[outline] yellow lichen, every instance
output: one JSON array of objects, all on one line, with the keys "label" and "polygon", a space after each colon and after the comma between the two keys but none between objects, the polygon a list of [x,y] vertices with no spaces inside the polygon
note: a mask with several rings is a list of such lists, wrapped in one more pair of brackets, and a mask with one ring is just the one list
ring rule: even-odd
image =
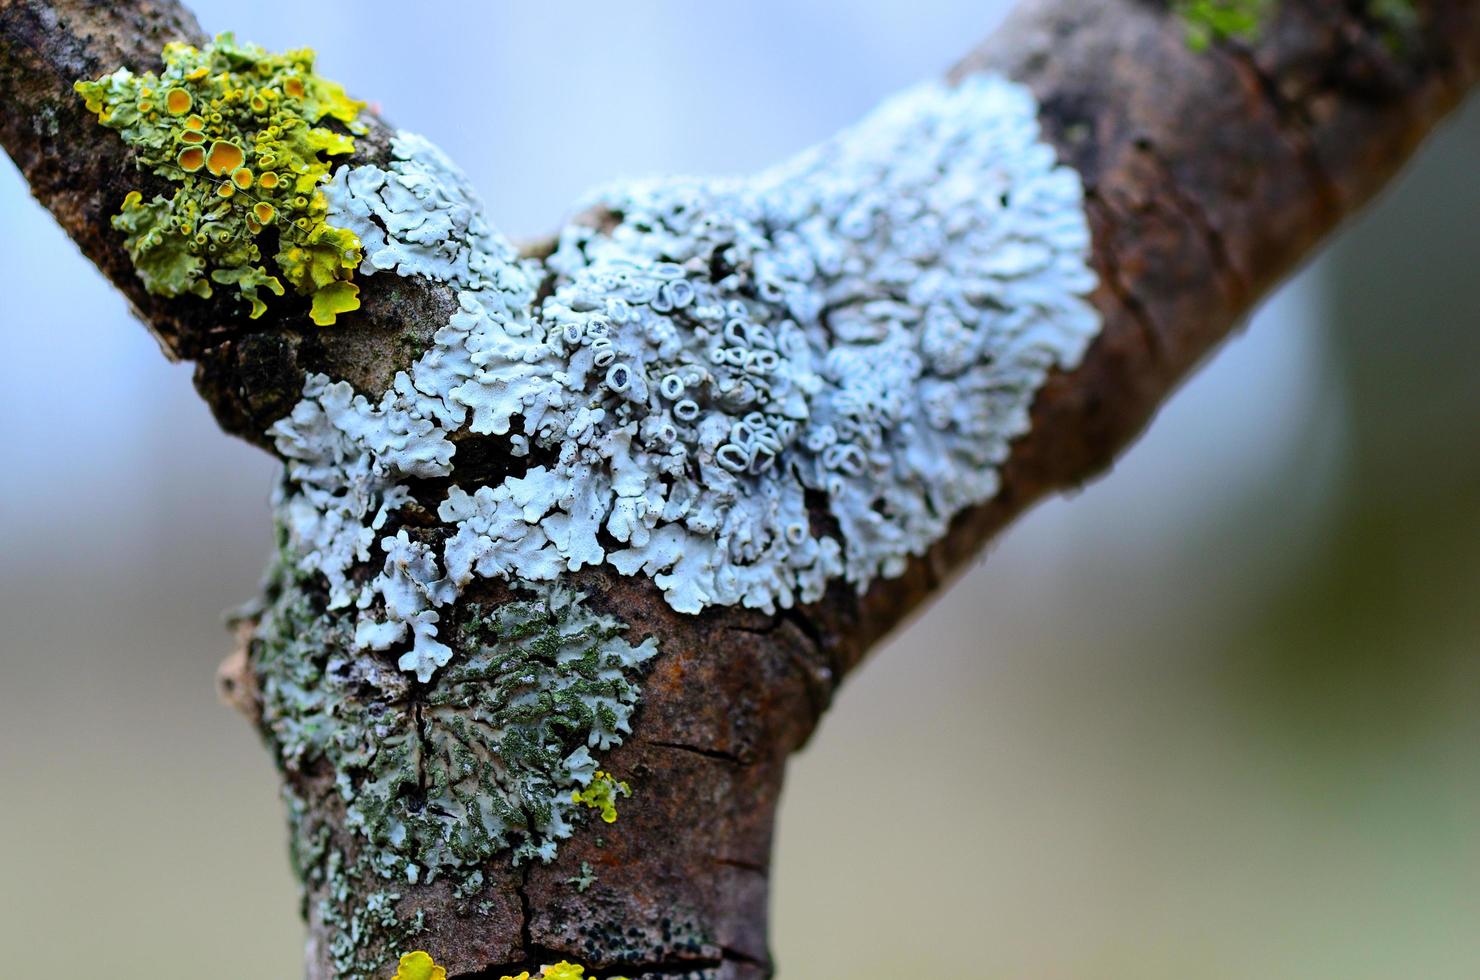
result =
[{"label": "yellow lichen", "polygon": [[602,820],[607,823],[614,823],[618,818],[615,802],[618,797],[630,796],[631,792],[629,784],[623,781],[617,781],[608,773],[598,770],[594,775],[589,785],[585,789],[575,791],[572,795],[573,802],[582,803],[593,809],[598,809]]},{"label": "yellow lichen", "polygon": [[354,283],[343,281],[333,281],[324,285],[313,294],[311,317],[314,323],[322,326],[334,323],[337,315],[359,309],[358,286]]},{"label": "yellow lichen", "polygon": [[432,957],[424,951],[417,950],[406,954],[400,957],[397,971],[392,980],[446,980],[446,970],[435,963]]},{"label": "yellow lichen", "polygon": [[182,150],[177,157],[177,162],[181,169],[188,173],[193,173],[201,169],[205,162],[205,150],[198,146],[191,146]]},{"label": "yellow lichen", "polygon": [[[348,285],[364,253],[354,233],[327,225],[328,205],[318,187],[330,178],[331,158],[353,152],[355,134],[366,131],[356,118],[364,105],[349,98],[341,87],[314,74],[311,50],[272,54],[224,35],[202,48],[173,42],[164,47],[165,70],[136,75],[126,69],[75,86],[90,111],[133,146],[140,164],[179,185],[172,197],[131,198],[112,224],[127,233],[125,245],[147,290],[164,295],[212,296],[212,284],[233,285],[250,304],[254,318],[267,309],[260,291],[283,296],[283,282],[310,298],[314,323],[331,324],[335,313],[357,308],[356,290]],[[267,261],[275,263],[277,276],[268,272]],[[316,294],[333,284],[334,288],[322,298]]]},{"label": "yellow lichen", "polygon": [[209,172],[218,176],[228,174],[244,164],[245,156],[242,148],[231,142],[218,140],[212,144],[207,154],[206,165]]},{"label": "yellow lichen", "polygon": [[[506,975],[500,980],[598,980],[594,977],[586,977],[583,966],[564,961],[553,964],[546,964],[541,967],[541,973],[533,979],[527,970],[515,976]],[[614,976],[607,980],[627,980],[623,977]]]}]

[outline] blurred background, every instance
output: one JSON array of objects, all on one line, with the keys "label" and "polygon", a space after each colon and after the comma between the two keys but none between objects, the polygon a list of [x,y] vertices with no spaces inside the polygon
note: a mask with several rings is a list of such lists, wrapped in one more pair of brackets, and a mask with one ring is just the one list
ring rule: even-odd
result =
[{"label": "blurred background", "polygon": [[[790,776],[774,868],[774,942],[783,978],[946,976],[969,978],[1472,978],[1480,975],[1480,204],[1480,104],[1469,106],[1392,191],[1275,297],[1178,396],[1109,478],[1032,513],[934,607],[855,675]],[[240,980],[298,977],[301,937],[274,772],[245,722],[213,698],[212,671],[230,646],[221,611],[251,597],[269,550],[269,459],[217,433],[183,366],[168,366],[118,297],[37,206],[7,159],[0,165],[1,419],[9,440],[0,487],[0,939],[9,975]],[[750,171],[825,137],[901,86],[940,73],[1000,19],[1006,0],[868,0],[726,4],[490,4],[196,0],[202,25],[276,48],[316,44],[324,72],[442,144],[483,190],[493,219],[516,237],[548,232],[582,191],[617,176]]]}]

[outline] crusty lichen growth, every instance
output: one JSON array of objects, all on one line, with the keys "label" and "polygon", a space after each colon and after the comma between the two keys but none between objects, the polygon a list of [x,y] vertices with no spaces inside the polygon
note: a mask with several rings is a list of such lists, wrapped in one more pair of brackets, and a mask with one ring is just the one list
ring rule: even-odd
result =
[{"label": "crusty lichen growth", "polygon": [[[234,287],[249,304],[254,319],[266,310],[265,294],[284,295],[284,281],[300,294],[312,297],[312,319],[321,326],[333,323],[337,314],[358,308],[358,287],[349,281],[363,254],[359,241],[352,231],[326,223],[328,205],[320,187],[328,178],[331,157],[352,153],[362,103],[350,99],[340,85],[317,76],[311,49],[272,54],[223,34],[202,48],[174,42],[164,46],[164,71],[137,75],[124,67],[95,81],[79,80],[74,87],[104,126],[117,130],[136,153],[138,165],[178,185],[171,196],[129,193],[111,224],[126,234],[125,246],[147,291],[169,297],[191,294],[209,298],[215,285]],[[269,271],[263,255],[270,253],[274,271]]]},{"label": "crusty lichen growth", "polygon": [[[262,728],[285,774],[293,834],[293,860],[313,904],[307,912],[327,928],[337,977],[371,976],[420,926],[397,915],[397,905],[407,886],[447,878],[461,897],[472,899],[484,885],[484,869],[493,861],[553,860],[558,841],[571,835],[586,798],[609,800],[622,791],[598,770],[596,756],[622,740],[638,700],[641,666],[656,653],[655,640],[628,644],[620,621],[591,611],[582,596],[562,586],[516,584],[523,597],[487,609],[468,603],[459,609],[452,638],[458,654],[426,684],[397,669],[392,658],[355,651],[347,618],[328,609],[321,584],[295,570],[297,556],[287,550],[271,584],[252,647],[252,665],[261,689]],[[327,806],[343,809],[345,841],[316,822]],[[330,798],[311,799],[315,785]]]}]

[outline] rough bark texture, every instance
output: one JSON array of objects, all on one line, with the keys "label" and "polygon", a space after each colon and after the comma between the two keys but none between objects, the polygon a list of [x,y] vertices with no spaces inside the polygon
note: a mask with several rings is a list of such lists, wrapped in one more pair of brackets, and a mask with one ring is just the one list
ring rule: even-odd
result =
[{"label": "rough bark texture", "polygon": [[[409,889],[402,912],[426,912],[425,947],[438,950],[453,976],[497,978],[562,956],[630,976],[763,977],[772,972],[765,934],[771,825],[787,756],[805,741],[839,682],[872,645],[961,568],[999,528],[1044,494],[1082,483],[1107,467],[1191,367],[1338,222],[1377,190],[1480,74],[1480,7],[1471,0],[1420,3],[1420,27],[1395,46],[1358,0],[1285,0],[1259,41],[1194,52],[1166,6],[1138,0],[1029,0],[1001,30],[953,71],[1002,71],[1032,87],[1042,106],[1045,131],[1088,186],[1104,330],[1079,370],[1054,376],[1037,397],[1032,431],[1017,443],[997,499],[958,517],[951,533],[898,579],[879,582],[862,597],[837,584],[822,603],[774,616],[719,609],[694,618],[673,613],[648,581],[598,569],[576,577],[597,606],[620,610],[635,636],[657,635],[663,653],[647,679],[637,733],[609,757],[610,767],[639,779],[644,792],[623,808],[621,828],[601,848],[577,835],[550,866],[491,868],[484,915],[473,915],[440,884]],[[252,323],[229,301],[163,300],[145,293],[107,220],[140,179],[121,140],[100,128],[71,91],[72,81],[121,67],[154,68],[168,39],[205,40],[192,17],[174,3],[0,0],[0,138],[40,200],[127,298],[170,356],[197,362],[197,385],[225,429],[265,447],[264,430],[297,400],[305,371],[324,371],[374,393],[417,354],[454,306],[451,291],[386,275],[363,282],[364,307],[330,330],[302,329],[304,309],[289,308]],[[309,976],[328,977],[322,925],[311,921]],[[236,703],[252,708],[250,669],[238,660],[230,673]],[[389,130],[376,122],[356,161],[383,159]],[[579,894],[567,882],[584,860],[600,873],[597,885]],[[323,791],[317,818],[336,828],[334,793]]]}]

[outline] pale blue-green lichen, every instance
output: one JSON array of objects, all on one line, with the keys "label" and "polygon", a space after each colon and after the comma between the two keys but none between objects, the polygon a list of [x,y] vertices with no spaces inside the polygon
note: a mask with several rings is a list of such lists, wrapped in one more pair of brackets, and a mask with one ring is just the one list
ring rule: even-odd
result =
[{"label": "pale blue-green lichen", "polygon": [[566,879],[567,883],[573,885],[579,893],[585,893],[598,879],[589,862],[583,860],[580,864],[579,873]]},{"label": "pale blue-green lichen", "polygon": [[[377,399],[320,374],[307,378],[302,402],[270,431],[288,464],[283,490],[284,519],[310,570],[324,574],[335,604],[360,609],[356,640],[362,650],[401,650],[400,665],[425,681],[452,659],[441,618],[476,578],[552,581],[590,564],[651,577],[679,612],[737,603],[769,611],[818,598],[835,577],[863,589],[878,577],[896,575],[944,533],[953,515],[994,495],[1011,440],[1028,429],[1031,399],[1051,369],[1073,367],[1099,328],[1080,180],[1041,139],[1032,95],[1002,78],[969,78],[956,88],[927,85],[894,99],[855,129],[783,166],[747,180],[677,180],[620,187],[592,199],[618,219],[610,229],[570,226],[546,265],[523,259],[486,223],[478,197],[455,167],[423,138],[399,134],[389,167],[340,168],[327,191],[332,216],[366,241],[364,272],[420,276],[455,286],[461,307],[435,336],[433,347]],[[422,542],[377,533],[406,499],[409,480],[449,480],[437,513],[443,535]],[[453,435],[489,436],[528,468],[484,485],[460,480]],[[542,300],[539,284],[549,269],[556,273]]]},{"label": "pale blue-green lichen", "polygon": [[[284,296],[284,280],[298,293],[312,298],[311,318],[320,325],[332,324],[337,314],[358,308],[357,286],[349,281],[363,254],[354,233],[329,224],[321,185],[328,179],[331,157],[352,153],[362,103],[349,99],[341,87],[316,75],[310,49],[273,54],[224,34],[202,48],[173,42],[163,48],[164,70],[137,75],[124,67],[95,81],[81,80],[74,87],[103,125],[116,130],[134,150],[139,166],[178,185],[170,196],[129,193],[111,224],[126,234],[125,247],[147,291],[165,296],[212,296],[214,285],[233,287],[249,302],[251,318],[265,312],[267,295]],[[263,252],[271,253],[271,272]]]}]

